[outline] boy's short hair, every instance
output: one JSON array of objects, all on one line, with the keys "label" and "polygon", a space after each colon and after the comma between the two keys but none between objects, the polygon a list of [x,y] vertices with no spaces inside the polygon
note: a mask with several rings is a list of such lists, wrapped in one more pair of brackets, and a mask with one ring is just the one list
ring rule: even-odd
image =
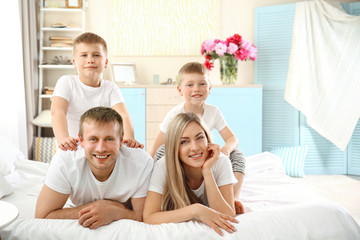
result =
[{"label": "boy's short hair", "polygon": [[104,51],[107,56],[107,46],[106,42],[103,38],[96,34],[91,32],[85,32],[77,37],[74,41],[73,46],[73,52],[75,52],[76,46],[81,43],[92,44],[98,44],[102,45]]},{"label": "boy's short hair", "polygon": [[93,121],[97,123],[106,123],[115,122],[119,123],[119,135],[121,140],[124,134],[123,126],[123,122],[122,118],[118,112],[111,108],[107,107],[95,107],[88,110],[84,113],[82,115],[80,119],[79,128],[79,134],[83,139],[83,123],[87,121]]},{"label": "boy's short hair", "polygon": [[206,77],[208,77],[208,69],[202,64],[198,62],[189,62],[182,66],[183,67],[179,70],[178,77],[178,86],[180,86],[184,75],[186,74],[190,74],[195,73],[203,75]]}]

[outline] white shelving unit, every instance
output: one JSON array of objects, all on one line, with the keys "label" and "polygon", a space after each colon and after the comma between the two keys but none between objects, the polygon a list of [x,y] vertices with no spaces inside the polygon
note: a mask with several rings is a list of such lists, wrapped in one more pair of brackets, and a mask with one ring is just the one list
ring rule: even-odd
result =
[{"label": "white shelving unit", "polygon": [[[85,13],[86,1],[82,0],[81,8],[55,8],[45,7],[44,0],[40,0],[40,13],[39,20],[40,24],[39,31],[39,43],[40,47],[39,58],[39,81],[38,104],[38,110],[39,114],[31,122],[38,127],[36,135],[41,136],[41,128],[48,127],[52,127],[50,111],[50,99],[51,95],[43,93],[44,87],[55,87],[57,81],[62,75],[69,74],[75,74],[76,72],[73,65],[49,64],[45,64],[45,62],[49,63],[57,56],[66,59],[72,60],[72,47],[51,47],[49,36],[64,37],[71,37],[73,41],[74,38],[85,31]],[[67,27],[57,28],[51,26],[58,23],[64,24]]]}]

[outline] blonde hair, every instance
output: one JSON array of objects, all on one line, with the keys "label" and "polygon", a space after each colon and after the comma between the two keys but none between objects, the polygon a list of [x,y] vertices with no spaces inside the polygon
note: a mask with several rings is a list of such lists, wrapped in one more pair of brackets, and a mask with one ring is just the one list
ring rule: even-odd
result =
[{"label": "blonde hair", "polygon": [[163,195],[163,200],[161,206],[161,210],[163,211],[179,209],[194,203],[201,203],[201,201],[193,192],[188,185],[185,179],[185,175],[182,163],[179,158],[179,146],[183,132],[187,125],[192,122],[199,124],[204,131],[207,139],[211,143],[209,132],[204,124],[196,114],[190,112],[186,113],[180,113],[171,121],[166,132],[165,139],[165,150],[166,172],[166,182]]},{"label": "blonde hair", "polygon": [[190,74],[195,73],[203,75],[207,78],[209,73],[207,68],[202,64],[198,62],[189,62],[182,66],[178,73],[178,86],[181,86],[181,83],[185,74]]},{"label": "blonde hair", "polygon": [[91,32],[85,32],[77,37],[74,41],[73,46],[73,53],[75,53],[76,47],[77,45],[81,43],[92,44],[99,44],[102,46],[106,56],[107,54],[107,46],[106,42],[103,38],[96,34]]}]

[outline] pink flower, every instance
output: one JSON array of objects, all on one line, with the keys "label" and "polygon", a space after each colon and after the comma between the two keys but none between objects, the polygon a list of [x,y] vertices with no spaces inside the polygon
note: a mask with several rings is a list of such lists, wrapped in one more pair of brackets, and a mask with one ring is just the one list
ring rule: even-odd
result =
[{"label": "pink flower", "polygon": [[231,42],[230,42],[227,49],[227,53],[228,53],[232,55],[234,55],[237,50],[238,50],[238,46],[235,44]]},{"label": "pink flower", "polygon": [[257,57],[257,49],[252,43],[252,46],[250,50],[249,55],[250,60],[255,61]]},{"label": "pink flower", "polygon": [[220,56],[223,56],[227,49],[226,43],[225,45],[223,42],[218,42],[220,43],[216,44],[215,48],[215,52]]},{"label": "pink flower", "polygon": [[204,50],[207,52],[211,52],[214,51],[216,44],[214,40],[208,40],[204,41],[202,45],[202,49],[201,52],[204,53],[203,49]]},{"label": "pink flower", "polygon": [[207,69],[211,70],[214,66],[214,61],[220,57],[225,56],[223,55],[230,56],[235,56],[237,60],[245,61],[246,60],[250,60],[254,61],[257,57],[257,49],[251,42],[247,40],[243,40],[239,34],[234,34],[234,35],[226,39],[226,42],[219,39],[206,40],[202,43],[201,48],[201,54],[204,55],[205,59],[204,65]]},{"label": "pink flower", "polygon": [[255,60],[257,56],[257,50],[255,46],[249,41],[248,40],[244,40],[242,43],[241,47],[243,50],[241,55],[242,55],[240,59],[244,58],[245,59],[249,58],[251,60]]}]

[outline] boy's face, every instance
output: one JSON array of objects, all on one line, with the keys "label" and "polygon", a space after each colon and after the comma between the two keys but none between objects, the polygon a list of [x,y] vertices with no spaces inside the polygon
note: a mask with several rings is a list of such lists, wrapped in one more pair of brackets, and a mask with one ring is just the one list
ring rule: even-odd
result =
[{"label": "boy's face", "polygon": [[207,78],[202,74],[194,73],[190,73],[188,74],[184,74],[182,78],[181,85],[177,87],[178,90],[180,94],[180,96],[184,96],[184,97],[186,101],[187,102],[191,104],[202,104],[207,98],[210,93],[211,87],[211,85]]},{"label": "boy's face", "polygon": [[73,61],[74,65],[78,72],[80,79],[85,80],[92,80],[99,81],[105,68],[107,68],[108,63],[108,59],[106,58],[106,54],[101,44],[94,44],[80,43],[76,45],[74,55]]},{"label": "boy's face", "polygon": [[84,148],[86,157],[89,164],[90,168],[94,175],[99,181],[103,181],[107,179],[110,175],[115,165],[117,157],[119,153],[119,149],[121,146],[121,140],[120,136],[119,131],[120,126],[118,122],[103,123],[99,123],[91,120],[87,121],[84,121],[82,126],[83,132],[83,138],[79,136],[80,140],[80,145]]}]

